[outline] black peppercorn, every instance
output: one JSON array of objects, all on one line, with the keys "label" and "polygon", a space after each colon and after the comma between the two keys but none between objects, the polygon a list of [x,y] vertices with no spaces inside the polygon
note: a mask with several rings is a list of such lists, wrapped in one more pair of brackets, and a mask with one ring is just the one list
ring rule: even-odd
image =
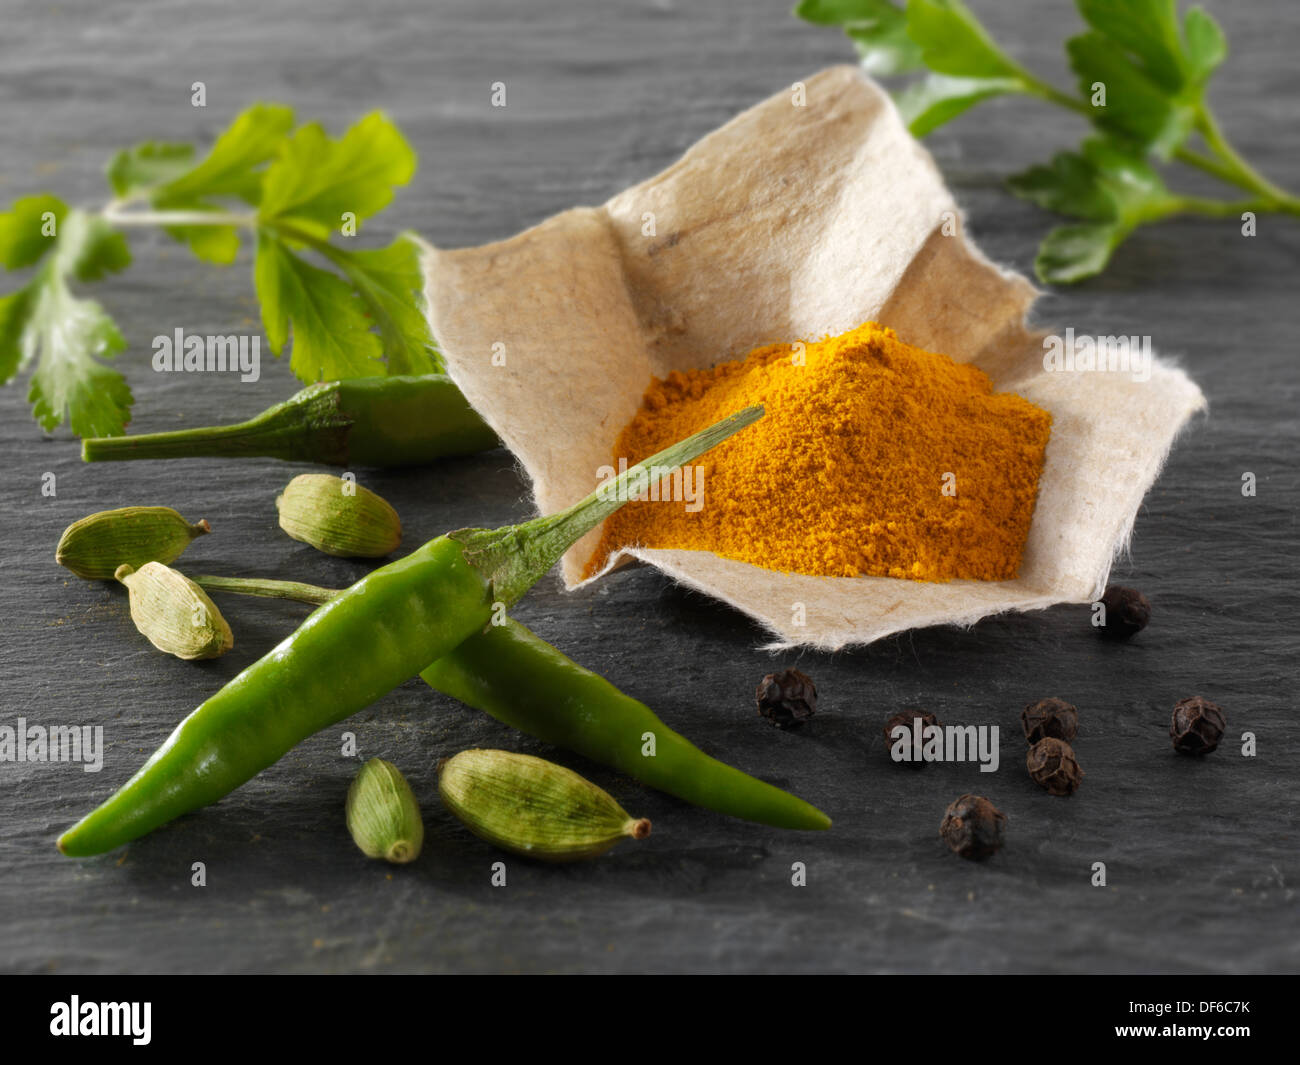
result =
[{"label": "black peppercorn", "polygon": [[1078,787],[1084,774],[1079,765],[1069,744],[1057,738],[1048,737],[1040,740],[1031,747],[1027,756],[1027,768],[1032,779],[1051,794],[1057,796],[1071,795]]},{"label": "black peppercorn", "polygon": [[756,695],[758,713],[775,726],[784,729],[799,727],[815,713],[817,697],[816,686],[810,677],[794,668],[766,675],[758,685]]},{"label": "black peppercorn", "polygon": [[1142,593],[1134,589],[1116,585],[1107,586],[1101,600],[1105,610],[1102,624],[1097,627],[1102,637],[1113,640],[1126,640],[1145,628],[1149,621],[1151,613],[1150,603]]},{"label": "black peppercorn", "polygon": [[1226,717],[1221,707],[1201,697],[1197,696],[1181,700],[1174,707],[1170,727],[1170,735],[1174,748],[1181,753],[1196,755],[1208,754],[1216,749],[1226,729]]},{"label": "black peppercorn", "polygon": [[1054,738],[1069,742],[1076,737],[1078,726],[1077,708],[1059,698],[1046,698],[1026,706],[1021,715],[1023,730],[1028,743],[1032,745],[1045,738]]},{"label": "black peppercorn", "polygon": [[[923,740],[918,743],[915,731],[915,720],[920,718],[922,734],[927,727],[940,725],[934,713],[918,709],[902,711],[891,716],[886,722],[883,728],[887,752],[894,763],[920,769],[927,763],[923,758]],[[908,736],[901,739],[895,737],[894,732],[900,726],[908,730]],[[900,750],[902,756],[899,760],[893,757],[895,748],[901,741],[903,745]]]},{"label": "black peppercorn", "polygon": [[984,860],[1001,848],[1006,817],[985,797],[965,794],[948,806],[940,827],[940,836],[957,855],[970,860]]}]

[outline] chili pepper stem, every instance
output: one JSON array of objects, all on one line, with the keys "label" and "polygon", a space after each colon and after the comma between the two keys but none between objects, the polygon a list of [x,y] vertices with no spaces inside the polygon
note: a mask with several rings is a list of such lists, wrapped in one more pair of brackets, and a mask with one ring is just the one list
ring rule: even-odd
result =
[{"label": "chili pepper stem", "polygon": [[342,589],[330,589],[298,582],[221,577],[208,575],[190,578],[205,591],[223,592],[258,597],[287,599],[321,606],[342,593]]},{"label": "chili pepper stem", "polygon": [[310,402],[289,402],[278,405],[246,421],[227,426],[204,427],[166,432],[83,439],[81,456],[85,462],[194,457],[231,457],[262,456],[292,460],[300,457],[301,439],[304,432],[313,430],[327,437],[337,433],[339,452],[343,453],[343,438],[352,421],[338,412],[336,400],[327,386],[310,395]]},{"label": "chili pepper stem", "polygon": [[264,457],[342,466],[358,465],[388,467],[424,464],[446,456],[470,454],[500,446],[495,432],[480,418],[450,378],[440,373],[347,379],[313,384],[252,418],[234,425],[194,428],[158,433],[84,439],[83,459],[88,462],[107,460]]},{"label": "chili pepper stem", "polygon": [[161,459],[197,456],[214,457],[231,457],[243,454],[263,454],[266,447],[275,447],[276,439],[285,430],[259,423],[262,419],[255,419],[236,425],[166,432],[82,439],[82,459],[86,462],[138,459]]},{"label": "chili pepper stem", "polygon": [[626,486],[633,480],[649,476],[652,467],[671,472],[763,417],[764,407],[755,404],[638,463],[566,510],[501,530],[463,529],[447,535],[463,545],[465,559],[490,581],[495,598],[511,606],[584,535],[627,502]]}]

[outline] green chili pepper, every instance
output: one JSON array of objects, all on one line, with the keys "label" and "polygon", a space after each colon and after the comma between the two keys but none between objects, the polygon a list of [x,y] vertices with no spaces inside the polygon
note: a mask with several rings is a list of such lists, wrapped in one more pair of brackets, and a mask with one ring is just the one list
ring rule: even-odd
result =
[{"label": "green chili pepper", "polygon": [[312,385],[246,422],[228,426],[189,429],[170,432],[83,439],[84,461],[208,457],[269,457],[342,466],[396,467],[429,463],[441,457],[472,453],[496,447],[500,441],[464,398],[450,378],[440,375],[355,378]]},{"label": "green chili pepper", "polygon": [[638,464],[578,503],[554,515],[495,530],[467,529],[441,536],[402,559],[379,568],[312,613],[297,631],[192,712],[142,767],[117,793],[62,835],[57,842],[62,853],[78,857],[111,850],[183,814],[216,801],[270,765],[305,738],[367,706],[488,625],[496,603],[511,606],[577,541],[625,502],[628,480],[647,478],[651,466],[670,472],[763,416],[761,407],[750,407]]},{"label": "green chili pepper", "polygon": [[[648,706],[624,694],[602,677],[580,666],[520,623],[509,619],[469,638],[419,674],[433,689],[451,696],[523,732],[619,770],[644,783],[689,802],[727,815],[788,829],[828,829],[831,819],[807,802],[706,755],[682,736],[666,726]],[[290,599],[319,604],[341,592],[300,583],[197,576],[194,581],[205,590]],[[653,737],[654,755],[647,754],[648,733]]]},{"label": "green chili pepper", "polygon": [[582,667],[517,622],[509,619],[462,643],[419,674],[431,687],[541,740],[571,750],[693,804],[736,817],[788,829],[828,829],[832,823],[826,815],[803,800],[706,755],[685,738],[667,727],[648,706],[621,692],[601,676]]}]

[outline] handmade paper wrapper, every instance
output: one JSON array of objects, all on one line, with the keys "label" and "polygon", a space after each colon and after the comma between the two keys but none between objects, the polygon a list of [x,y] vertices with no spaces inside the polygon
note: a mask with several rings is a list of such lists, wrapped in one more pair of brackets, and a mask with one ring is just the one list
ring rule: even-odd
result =
[{"label": "handmade paper wrapper", "polygon": [[[1037,291],[1024,277],[991,264],[962,233],[960,212],[931,158],[905,128],[888,95],[853,67],[836,67],[806,81],[752,108],[695,144],[675,166],[597,207],[568,210],[505,242],[461,250],[428,249],[425,262],[428,314],[453,379],[523,464],[541,513],[556,511],[590,492],[653,377],[741,357],[759,344],[836,335],[871,319],[893,327],[906,342],[981,366],[1000,390],[1014,390],[1053,414],[1053,429],[1020,573],[1013,581],[932,583],[876,577],[831,578],[779,573],[698,551],[626,548],[610,564],[636,558],[753,616],[772,632],[771,650],[802,645],[833,650],[918,626],[971,623],[989,614],[1095,600],[1181,425],[1205,402],[1186,374],[1156,358],[1145,381],[1130,372],[1046,371],[1042,336],[1024,323]],[[561,562],[566,587],[576,587],[599,538],[597,529],[576,544]]]}]

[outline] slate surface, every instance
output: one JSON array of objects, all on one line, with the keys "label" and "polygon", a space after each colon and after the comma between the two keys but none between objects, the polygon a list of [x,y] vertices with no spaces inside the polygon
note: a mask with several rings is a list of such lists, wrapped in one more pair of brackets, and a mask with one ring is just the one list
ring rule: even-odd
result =
[{"label": "slate surface", "polygon": [[[157,655],[132,628],[120,590],[70,579],[51,560],[60,529],[80,515],[129,502],[168,504],[215,527],[185,558],[192,571],[281,576],[341,586],[364,570],[290,542],[275,528],[274,494],[298,469],[268,461],[82,465],[70,440],[42,438],[16,386],[0,392],[4,472],[0,723],[104,724],[108,748],[100,774],[65,765],[0,763],[0,969],[39,972],[770,970],[1231,972],[1298,969],[1295,770],[1297,414],[1295,222],[1266,218],[1252,240],[1230,223],[1177,222],[1139,233],[1103,278],[1044,299],[1039,317],[1090,332],[1149,334],[1160,351],[1180,356],[1210,397],[1211,414],[1188,430],[1144,508],[1117,578],[1145,589],[1156,607],[1153,625],[1128,647],[1094,640],[1082,605],[990,620],[969,631],[925,630],[839,656],[764,656],[744,619],[647,571],[625,572],[578,596],[547,578],[516,612],[540,633],[652,706],[706,749],[806,796],[836,818],[830,834],[787,834],[706,814],[526,738],[410,682],[349,723],[364,755],[396,760],[427,804],[428,848],[416,866],[395,871],[364,861],[346,836],[341,804],[356,763],[340,756],[340,727],[317,736],[222,803],[105,858],[71,862],[54,851],[55,834],[127,778],[186,711],[278,641],[306,611],[296,605],[225,600],[238,640],[228,657],[196,666]],[[373,107],[389,110],[421,153],[422,169],[372,235],[410,226],[449,247],[502,238],[574,203],[594,203],[671,163],[690,142],[784,84],[851,55],[843,38],[792,19],[788,0],[712,3],[295,2],[251,5],[68,0],[7,10],[0,42],[0,199],[49,188],[74,203],[101,200],[101,165],[116,148],[146,138],[207,139],[251,99],[282,99],[336,127]],[[472,745],[550,754],[583,771],[657,826],[652,838],[592,864],[556,869],[510,860],[507,888],[488,885],[495,853],[453,824],[434,799],[436,759]],[[137,398],[137,432],[245,417],[295,390],[287,366],[267,361],[259,384],[151,372],[150,338],[178,327],[202,334],[258,329],[247,260],[226,271],[198,265],[162,238],[135,237],[136,266],[96,289],[131,342],[121,361]],[[1027,101],[987,105],[929,140],[988,254],[1026,271],[1050,218],[1002,191],[1002,177],[1078,139],[1078,123]],[[1290,50],[1300,23],[1294,4],[1210,2],[1234,48],[1213,99],[1241,150],[1283,185],[1300,185],[1293,114],[1300,83]],[[409,544],[450,527],[520,520],[530,509],[509,455],[499,451],[414,473],[363,475],[405,518]],[[879,726],[908,704],[928,706],[945,722],[1000,725],[1003,764],[990,776],[967,764],[911,772],[888,764]],[[1029,699],[1060,693],[1080,706],[1084,788],[1070,800],[1048,798],[1025,777],[1016,715]],[[977,9],[1027,64],[1064,79],[1059,43],[1078,23],[1069,3],[978,2]],[[1011,818],[1007,850],[983,867],[955,859],[935,836],[945,804],[966,790],[987,793]],[[793,664],[815,675],[824,697],[818,720],[798,734],[780,733],[755,718],[751,691],[763,672]],[[1165,735],[1171,704],[1199,692],[1227,707],[1230,741],[1203,763],[1175,756]],[[507,81],[509,107],[489,108],[489,84]],[[207,82],[208,109],[190,108],[190,84]],[[1258,496],[1241,496],[1242,471],[1257,474]],[[207,887],[190,886],[193,861],[206,862]],[[791,886],[792,862],[807,863],[807,887]],[[1242,732],[1258,736],[1258,756],[1240,755]],[[1107,886],[1090,886],[1094,862],[1106,863]],[[44,473],[56,474],[57,496],[41,495]]]}]

